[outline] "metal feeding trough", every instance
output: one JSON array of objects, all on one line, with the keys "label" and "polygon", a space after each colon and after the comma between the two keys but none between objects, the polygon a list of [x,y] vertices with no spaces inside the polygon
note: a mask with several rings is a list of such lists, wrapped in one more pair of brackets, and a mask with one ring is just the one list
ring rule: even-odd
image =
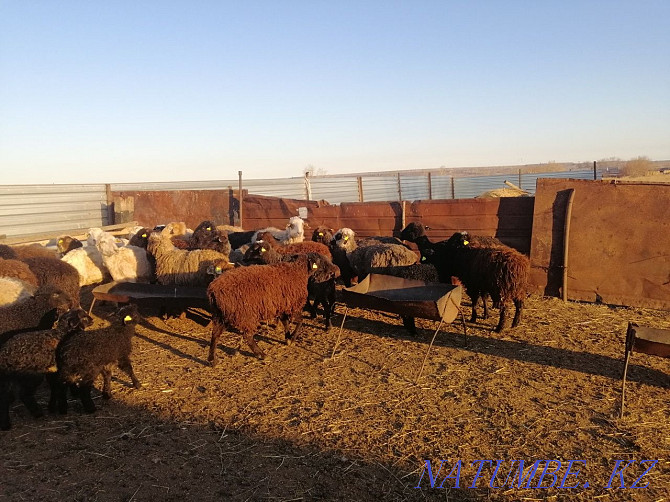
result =
[{"label": "metal feeding trough", "polygon": [[630,356],[633,351],[666,358],[670,358],[670,329],[643,327],[629,322],[626,335],[623,373],[622,378],[622,390],[621,395],[620,418],[622,418],[624,413],[625,389],[627,372]]},{"label": "metal feeding trough", "polygon": [[89,311],[91,313],[97,299],[121,303],[136,302],[158,302],[164,304],[170,301],[182,301],[192,307],[208,308],[207,287],[195,287],[167,285],[127,282],[111,282],[95,287],[92,291],[93,299]]},{"label": "metal feeding trough", "polygon": [[462,323],[465,343],[467,344],[467,336],[464,318],[460,308],[463,287],[439,283],[433,283],[379,274],[369,274],[364,280],[352,287],[343,289],[342,294],[342,299],[346,306],[336,343],[331,354],[332,358],[339,344],[344,324],[349,308],[361,308],[398,314],[407,317],[417,317],[440,321],[424,357],[421,368],[417,376],[416,381],[420,378],[428,356],[438,333],[444,323],[451,323],[460,314]]}]

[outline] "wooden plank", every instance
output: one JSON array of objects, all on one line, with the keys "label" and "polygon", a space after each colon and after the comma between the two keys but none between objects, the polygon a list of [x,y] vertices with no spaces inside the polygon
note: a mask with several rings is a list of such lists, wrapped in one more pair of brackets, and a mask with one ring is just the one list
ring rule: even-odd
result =
[{"label": "wooden plank", "polygon": [[[3,234],[0,238],[3,244],[27,244],[50,240],[62,235],[68,235],[80,239],[85,238],[86,234],[82,234],[80,229],[71,229],[57,232],[52,232],[36,234],[31,234],[19,236],[14,236],[7,238]],[[114,231],[137,225],[136,220],[128,223],[111,225],[100,227],[105,231],[115,234],[119,233]]]}]

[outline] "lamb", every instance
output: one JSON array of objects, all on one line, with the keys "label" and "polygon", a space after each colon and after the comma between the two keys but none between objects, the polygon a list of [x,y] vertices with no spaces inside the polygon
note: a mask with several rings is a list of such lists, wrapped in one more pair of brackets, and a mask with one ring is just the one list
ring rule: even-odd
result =
[{"label": "lamb", "polygon": [[43,257],[33,257],[22,260],[25,262],[36,277],[40,286],[48,285],[52,285],[58,288],[64,292],[73,300],[75,308],[80,305],[80,276],[78,271],[71,265],[59,259]]},{"label": "lamb", "polygon": [[196,227],[189,241],[189,249],[193,250],[198,249],[212,249],[226,255],[230,255],[231,247],[227,233],[218,230],[212,221],[205,220]]},{"label": "lamb", "polygon": [[56,316],[49,314],[55,311],[59,313],[72,308],[74,303],[71,297],[61,290],[51,285],[46,285],[38,288],[33,296],[7,306],[0,306],[0,335],[12,331],[36,328],[45,329],[51,328]]},{"label": "lamb", "polygon": [[6,306],[26,299],[33,296],[36,290],[35,286],[19,279],[12,277],[0,277],[0,306]]},{"label": "lamb", "polygon": [[323,225],[319,225],[313,232],[311,240],[315,242],[320,242],[325,245],[329,246],[331,241],[332,241],[333,237],[334,230],[330,228]]},{"label": "lamb", "polygon": [[[317,259],[315,272],[310,276],[307,287],[308,295],[307,307],[310,312],[312,318],[316,318],[319,305],[323,306],[326,331],[332,326],[330,320],[335,301],[335,279],[340,276],[339,268],[326,256],[320,253],[310,253]],[[271,247],[264,240],[260,240],[250,246],[246,254],[244,262],[249,265],[254,264],[274,264],[284,261],[294,261],[296,255],[282,252],[293,246],[299,246],[308,242],[294,244],[283,247],[279,246]]]},{"label": "lamb", "polygon": [[64,256],[69,252],[75,249],[83,247],[83,245],[81,241],[68,235],[58,237],[56,244],[60,259]]},{"label": "lamb", "polygon": [[446,282],[450,276],[456,276],[461,280],[473,304],[471,323],[477,320],[476,305],[479,295],[489,294],[494,302],[500,303],[500,319],[494,331],[501,332],[506,328],[508,302],[512,301],[516,307],[512,327],[516,327],[520,322],[525,298],[527,293],[527,287],[530,265],[528,257],[511,248],[477,248],[470,246],[468,232],[457,232],[440,248],[429,253],[431,262],[435,264],[442,282]]},{"label": "lamb", "polygon": [[10,391],[12,384],[18,385],[21,400],[36,419],[44,414],[35,399],[35,392],[45,376],[51,377],[56,370],[56,348],[59,342],[68,334],[76,330],[82,330],[93,321],[83,309],[77,308],[66,312],[59,317],[56,328],[18,332],[9,338],[5,338],[0,346],[0,429],[7,430],[11,427],[9,415]]},{"label": "lamb", "polygon": [[143,248],[132,246],[117,247],[115,237],[108,233],[103,233],[98,239],[96,246],[102,256],[103,263],[109,272],[114,281],[141,282],[147,282],[153,277],[153,272],[147,256],[147,251]]},{"label": "lamb", "polygon": [[305,223],[299,216],[294,216],[289,219],[289,222],[286,226],[285,230],[280,230],[273,227],[264,228],[264,229],[257,230],[251,240],[252,243],[259,239],[261,234],[268,232],[272,233],[273,237],[282,244],[284,245],[302,242],[304,241],[304,231]]},{"label": "lamb", "polygon": [[363,279],[373,268],[382,267],[401,266],[412,265],[418,262],[418,256],[412,251],[403,246],[395,244],[381,244],[359,247],[347,255],[353,269],[359,280]]},{"label": "lamb", "polygon": [[95,247],[89,246],[74,249],[61,258],[62,261],[69,264],[75,268],[79,274],[79,282],[80,286],[95,284],[105,281],[110,275],[108,270],[103,263],[103,259],[99,250]]},{"label": "lamb", "polygon": [[264,232],[266,233],[260,234],[258,242],[262,241],[270,247],[272,247],[277,250],[280,254],[288,255],[293,254],[304,254],[312,252],[318,253],[330,259],[332,257],[331,252],[327,245],[318,242],[308,241],[293,243],[282,246],[273,236],[270,232]]},{"label": "lamb", "polygon": [[159,284],[169,284],[193,286],[206,285],[210,282],[211,278],[207,273],[207,267],[217,260],[228,260],[228,256],[213,250],[208,249],[189,251],[175,248],[170,241],[170,235],[172,231],[171,223],[163,231],[154,233],[149,236],[148,252],[153,255],[156,261],[156,276]]},{"label": "lamb", "polygon": [[132,339],[135,334],[136,326],[140,319],[136,304],[128,304],[118,309],[111,326],[93,331],[80,331],[69,334],[63,338],[56,351],[57,376],[53,388],[53,400],[50,404],[50,408],[56,408],[61,413],[67,413],[67,402],[65,394],[65,384],[76,385],[79,389],[79,395],[85,412],[94,413],[96,408],[91,397],[91,390],[98,375],[103,374],[103,398],[107,399],[111,398],[111,366],[116,365],[130,377],[135,388],[141,388],[141,384],[134,372],[130,358],[132,350]]},{"label": "lamb", "polygon": [[[297,338],[302,321],[301,312],[307,300],[307,291],[308,279],[318,269],[317,258],[312,254],[296,256],[295,261],[249,267],[240,267],[227,272],[211,282],[207,291],[212,313],[212,334],[208,359],[213,367],[217,364],[216,346],[219,338],[224,329],[235,330],[243,336],[246,343],[257,357],[262,359],[266,356],[254,341],[254,334],[258,329],[262,321],[273,321],[279,318],[284,326],[287,343]],[[293,332],[288,331],[291,318],[297,322]],[[235,291],[245,291],[244,295],[230,294]]]}]

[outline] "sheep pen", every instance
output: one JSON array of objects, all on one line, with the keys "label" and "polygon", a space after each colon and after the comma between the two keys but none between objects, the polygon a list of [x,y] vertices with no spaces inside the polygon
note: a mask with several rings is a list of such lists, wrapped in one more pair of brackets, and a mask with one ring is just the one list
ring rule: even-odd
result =
[{"label": "sheep pen", "polygon": [[[195,318],[162,320],[155,311],[146,310],[133,343],[133,367],[144,384],[136,391],[124,377],[114,385],[114,399],[102,403],[101,392],[92,393],[98,410],[95,416],[81,414],[81,404],[72,400],[68,416],[48,415],[36,421],[19,401],[10,406],[13,429],[3,433],[2,464],[3,492],[9,499],[54,500],[55,491],[92,500],[212,500],[314,499],[331,500],[446,500],[510,502],[518,499],[645,501],[665,498],[670,476],[667,465],[661,462],[644,478],[651,486],[640,490],[604,489],[617,459],[667,459],[669,360],[635,354],[631,360],[625,418],[617,419],[625,328],[628,320],[670,329],[667,311],[569,302],[532,296],[526,300],[524,322],[511,333],[491,333],[494,321],[468,324],[469,345],[463,348],[456,325],[439,334],[419,386],[410,384],[437,324],[417,318],[417,337],[406,336],[401,320],[371,311],[350,309],[346,326],[350,334],[335,359],[328,359],[336,333],[325,334],[321,323],[304,316],[300,343],[287,349],[281,332],[268,329],[256,341],[269,357],[264,361],[251,357],[239,335],[223,333],[218,344],[226,363],[212,369],[205,358],[211,331]],[[591,481],[588,489],[491,489],[488,484],[493,468],[485,464],[476,489],[453,489],[453,479],[436,488],[457,459],[463,459],[462,485],[470,485],[476,470],[475,459],[585,459],[578,479]],[[417,489],[426,458],[438,467],[440,459],[448,459],[433,490],[425,477]],[[626,488],[646,469],[637,462],[624,472]],[[39,387],[36,400],[45,408],[49,395],[47,386]],[[90,286],[82,289],[82,308],[91,304]],[[114,311],[108,304],[95,308],[102,318]],[[336,305],[333,323],[339,326],[344,308]],[[108,323],[95,317],[95,330]],[[503,463],[502,484],[510,464]]]}]

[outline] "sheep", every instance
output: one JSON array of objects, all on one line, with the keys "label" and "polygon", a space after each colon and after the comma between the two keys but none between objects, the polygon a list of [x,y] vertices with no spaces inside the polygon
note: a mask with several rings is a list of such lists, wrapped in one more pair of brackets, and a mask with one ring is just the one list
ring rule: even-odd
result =
[{"label": "sheep", "polygon": [[4,340],[0,346],[0,429],[7,430],[11,427],[9,416],[10,391],[12,384],[18,385],[21,400],[34,417],[39,418],[44,414],[35,399],[35,392],[45,376],[52,377],[56,369],[56,349],[59,342],[66,336],[74,331],[82,330],[93,321],[83,309],[77,308],[66,312],[59,317],[56,329],[48,329],[19,332]]},{"label": "sheep", "polygon": [[68,235],[58,237],[56,243],[60,259],[61,258],[71,251],[75,249],[83,247],[83,245],[81,241]]},{"label": "sheep", "polygon": [[332,257],[331,252],[327,245],[318,242],[310,241],[306,241],[288,244],[282,246],[274,237],[270,232],[265,232],[260,235],[258,241],[262,241],[269,246],[274,248],[281,254],[289,255],[292,254],[305,254],[311,252],[318,253],[330,259]]},{"label": "sheep", "polygon": [[74,249],[61,258],[62,261],[69,264],[75,268],[79,274],[79,285],[83,286],[100,283],[106,280],[110,275],[108,270],[103,263],[103,258],[99,250],[95,247],[89,246]]},{"label": "sheep", "polygon": [[236,249],[232,250],[229,255],[229,261],[233,263],[243,263],[245,254],[250,246],[249,244],[245,244]]},{"label": "sheep", "polygon": [[[318,306],[320,305],[324,308],[325,330],[330,329],[331,324],[330,320],[335,301],[335,279],[340,276],[339,268],[333,264],[329,257],[321,253],[310,252],[317,260],[317,268],[310,277],[307,285],[308,297],[307,306],[312,318],[316,318]],[[305,244],[322,244],[309,242],[293,244],[284,247],[278,246],[268,246],[265,240],[260,240],[250,246],[245,256],[244,264],[256,264],[263,265],[274,264],[284,261],[295,261],[295,254],[289,254],[284,251],[288,248]],[[299,254],[309,254],[307,253],[295,253]]]},{"label": "sheep", "polygon": [[244,232],[243,228],[239,226],[229,225],[217,225],[216,228],[218,231],[227,233],[228,234],[236,232]]},{"label": "sheep", "polygon": [[[296,256],[295,261],[249,267],[240,267],[229,271],[212,281],[207,290],[212,314],[212,333],[208,359],[213,367],[217,364],[216,344],[224,329],[235,330],[241,334],[247,344],[256,356],[262,359],[266,356],[254,341],[254,334],[262,321],[272,321],[278,318],[283,322],[287,344],[297,338],[302,321],[301,312],[307,300],[307,291],[308,279],[318,269],[317,258],[312,254]],[[296,326],[292,334],[288,328],[290,318],[296,321]],[[230,293],[244,291],[244,296]]]},{"label": "sheep", "polygon": [[13,246],[17,258],[22,260],[28,258],[37,258],[35,257],[43,258],[60,259],[56,250],[48,248],[39,244],[31,244],[27,245]]},{"label": "sheep", "polygon": [[335,244],[331,243],[330,249],[333,263],[337,266],[340,271],[341,277],[346,287],[350,287],[352,284],[352,280],[356,275],[356,274],[347,256],[347,252],[344,248],[336,246]]},{"label": "sheep", "polygon": [[76,308],[80,305],[80,276],[78,271],[70,264],[58,259],[43,257],[32,257],[23,260],[37,278],[40,286],[50,284],[60,289],[70,296]]},{"label": "sheep", "polygon": [[170,223],[163,231],[150,234],[147,250],[156,259],[156,276],[159,283],[164,284],[186,285],[190,286],[207,285],[212,278],[207,274],[207,267],[216,260],[228,260],[228,256],[213,250],[206,249],[189,251],[175,248],[170,241],[170,235],[173,230]]},{"label": "sheep", "polygon": [[53,314],[50,318],[52,323],[48,324],[49,314],[53,311],[61,312],[73,307],[74,301],[68,294],[52,285],[45,285],[39,287],[33,296],[10,305],[0,306],[0,335],[12,331],[36,328],[45,329],[51,328],[55,319]]},{"label": "sheep", "polygon": [[26,263],[16,259],[4,259],[0,258],[0,277],[14,278],[22,281],[35,287],[39,286],[39,282],[37,278]]},{"label": "sheep", "polygon": [[80,331],[68,334],[57,347],[56,354],[57,375],[53,388],[53,400],[50,404],[51,409],[55,408],[62,414],[67,413],[67,402],[65,394],[65,385],[70,384],[78,387],[81,401],[85,412],[94,413],[96,408],[91,397],[91,390],[98,375],[103,374],[103,398],[107,399],[111,398],[111,366],[115,365],[129,376],[136,390],[141,388],[141,384],[134,372],[130,357],[132,350],[132,339],[135,334],[136,326],[140,319],[136,304],[127,304],[118,309],[110,326],[92,331]]},{"label": "sheep", "polygon": [[9,305],[33,296],[36,290],[35,286],[20,279],[12,277],[0,277],[0,306]]},{"label": "sheep", "polygon": [[353,230],[349,228],[345,227],[341,228],[334,234],[332,244],[334,246],[343,249],[347,252],[352,252],[357,246],[355,240],[355,234]]},{"label": "sheep", "polygon": [[304,231],[305,223],[299,216],[294,216],[289,219],[289,222],[286,226],[285,230],[280,230],[273,227],[264,228],[256,231],[251,240],[252,243],[261,238],[259,236],[266,232],[270,232],[277,241],[284,245],[302,242],[304,241]]},{"label": "sheep", "polygon": [[332,241],[333,237],[334,230],[324,225],[319,225],[313,232],[311,240],[315,242],[320,242],[328,246],[329,246],[331,241]]},{"label": "sheep", "polygon": [[251,244],[253,236],[257,233],[253,230],[251,231],[238,231],[229,233],[228,236],[231,247],[234,250],[246,245]]},{"label": "sheep", "polygon": [[227,233],[218,230],[212,221],[205,220],[196,227],[189,241],[189,249],[193,250],[198,249],[212,249],[226,255],[230,255],[231,247]]},{"label": "sheep", "polygon": [[142,227],[130,237],[128,244],[130,246],[134,246],[146,249],[147,248],[149,233],[150,235],[151,231],[145,227]]},{"label": "sheep", "polygon": [[512,327],[516,327],[520,322],[525,298],[527,293],[527,287],[530,265],[528,257],[511,248],[478,248],[470,246],[468,232],[457,232],[441,247],[429,253],[431,261],[436,267],[443,283],[451,276],[456,276],[461,280],[473,304],[471,323],[477,320],[476,305],[479,295],[488,294],[496,302],[500,303],[500,319],[494,331],[500,332],[506,329],[506,322],[508,302],[512,301],[516,307]]},{"label": "sheep", "polygon": [[98,239],[96,246],[102,256],[103,263],[109,272],[114,281],[141,282],[147,282],[152,278],[153,274],[152,269],[147,256],[147,251],[143,248],[132,246],[117,247],[115,237],[108,233],[103,233]]},{"label": "sheep", "polygon": [[359,247],[347,254],[347,256],[356,275],[361,280],[374,268],[381,267],[402,266],[411,265],[417,263],[418,259],[417,255],[412,251],[403,246],[395,244],[381,244]]}]

